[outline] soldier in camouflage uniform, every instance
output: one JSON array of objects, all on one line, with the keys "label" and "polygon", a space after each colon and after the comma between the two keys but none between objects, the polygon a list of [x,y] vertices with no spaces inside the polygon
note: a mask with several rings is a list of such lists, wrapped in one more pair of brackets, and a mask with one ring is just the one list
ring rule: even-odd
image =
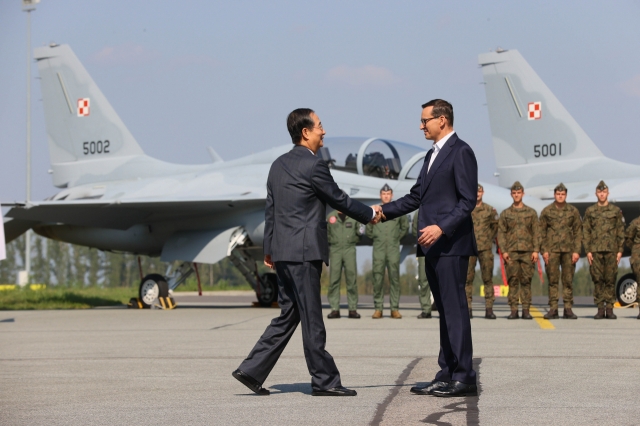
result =
[{"label": "soldier in camouflage uniform", "polygon": [[[400,241],[406,234],[409,227],[409,221],[407,216],[400,217],[373,225],[369,223],[366,227],[366,236],[373,240],[373,262],[372,266],[373,280],[374,305],[375,311],[372,318],[377,319],[382,317],[383,301],[384,297],[383,290],[383,281],[386,267],[390,284],[390,296],[391,318],[399,319],[403,317],[399,312],[400,285],[399,279],[400,257]],[[383,205],[390,202],[393,196],[393,191],[386,183],[380,191],[380,197]]]},{"label": "soldier in camouflage uniform", "polygon": [[517,181],[511,186],[511,195],[514,202],[511,206],[503,211],[500,215],[498,227],[498,243],[505,261],[509,287],[508,302],[512,311],[508,319],[518,319],[518,304],[522,302],[522,319],[533,319],[530,314],[531,296],[531,281],[538,258],[540,234],[537,214],[534,209],[525,205],[522,201],[524,194],[524,187]]},{"label": "soldier in camouflage uniform", "polygon": [[619,262],[622,256],[624,240],[624,219],[621,209],[608,202],[609,191],[604,181],[600,181],[596,188],[597,203],[586,209],[583,224],[583,241],[590,267],[591,276],[594,283],[594,301],[599,309],[593,319],[616,319],[617,317],[613,312],[613,306],[616,300],[615,293],[615,287]]},{"label": "soldier in camouflage uniform", "polygon": [[357,312],[358,296],[358,290],[356,281],[357,275],[356,252],[356,245],[359,241],[361,224],[342,213],[335,211],[327,216],[328,227],[327,225],[328,242],[330,246],[330,282],[328,290],[328,299],[332,310],[328,318],[340,318],[340,284],[343,268],[346,282],[349,318],[361,318]]},{"label": "soldier in camouflage uniform", "polygon": [[[626,244],[631,250],[630,263],[637,283],[640,283],[640,216],[631,222],[625,233],[625,240]],[[640,308],[640,288],[637,288],[637,301]],[[640,319],[640,313],[637,318]]]},{"label": "soldier in camouflage uniform", "polygon": [[[419,319],[425,319],[432,318],[432,314],[431,293],[429,283],[426,276],[425,263],[424,257],[418,257],[418,270],[419,292],[419,299],[422,311],[417,317]],[[412,233],[414,237],[418,238],[418,218],[419,210],[414,213],[412,221]]]},{"label": "soldier in camouflage uniform", "polygon": [[566,203],[567,189],[561,182],[554,190],[555,202],[544,208],[540,216],[541,244],[541,251],[545,262],[547,275],[549,283],[549,312],[544,315],[545,319],[558,319],[558,289],[560,277],[560,268],[562,268],[563,301],[564,305],[563,318],[570,319],[578,319],[572,311],[573,301],[572,285],[576,262],[579,260],[579,254],[581,250],[582,234],[582,225],[580,215],[577,208]]},{"label": "soldier in camouflage uniform", "polygon": [[495,240],[498,228],[498,214],[494,207],[482,202],[484,191],[482,185],[478,184],[477,203],[472,213],[472,217],[474,228],[474,232],[478,250],[478,257],[474,256],[469,256],[469,263],[465,288],[469,310],[470,319],[472,316],[472,305],[473,283],[475,275],[475,267],[478,259],[480,263],[481,274],[484,285],[485,303],[485,318],[490,319],[497,319],[492,309],[495,299],[493,283],[493,278],[494,256],[492,250],[493,241]]}]

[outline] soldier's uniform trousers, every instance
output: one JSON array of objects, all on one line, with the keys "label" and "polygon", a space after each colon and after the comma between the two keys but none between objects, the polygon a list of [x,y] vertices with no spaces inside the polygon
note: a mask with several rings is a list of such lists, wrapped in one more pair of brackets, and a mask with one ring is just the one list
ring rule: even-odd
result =
[{"label": "soldier's uniform trousers", "polygon": [[590,266],[590,272],[594,285],[594,302],[598,308],[604,308],[606,304],[612,308],[616,300],[615,291],[615,286],[618,270],[617,257],[617,253],[611,252],[592,252],[593,260]]},{"label": "soldier's uniform trousers", "polygon": [[[640,283],[640,253],[632,253],[630,260],[631,267],[636,279],[636,283]],[[640,303],[640,288],[637,288],[637,297],[636,301]]]},{"label": "soldier's uniform trousers", "polygon": [[419,291],[419,299],[422,311],[426,314],[432,313],[431,292],[425,269],[425,261],[424,257],[418,257],[418,279],[420,288]]},{"label": "soldier's uniform trousers", "polygon": [[466,295],[469,308],[472,306],[473,284],[475,276],[475,268],[477,262],[479,259],[481,275],[484,286],[485,304],[486,308],[493,308],[493,306],[495,299],[493,283],[493,277],[494,257],[493,252],[490,250],[483,250],[478,252],[478,257],[470,255],[465,288]]},{"label": "soldier's uniform trousers", "polygon": [[572,252],[549,252],[549,261],[545,266],[549,284],[549,306],[554,309],[558,309],[559,293],[559,285],[560,277],[562,280],[564,309],[573,307],[573,279],[575,271],[575,265],[572,261]]},{"label": "soldier's uniform trousers", "polygon": [[390,286],[389,292],[390,296],[390,307],[392,311],[399,309],[400,286],[399,277],[399,273],[400,253],[398,245],[385,244],[378,246],[374,244],[372,257],[373,257],[372,271],[373,277],[373,290],[374,306],[375,310],[382,310],[384,297],[383,288],[384,274],[386,267],[388,275]]},{"label": "soldier's uniform trousers", "polygon": [[531,293],[531,282],[534,271],[534,264],[531,260],[532,251],[523,252],[509,251],[510,260],[506,265],[506,272],[509,285],[508,302],[512,310],[517,308],[520,302],[524,310],[530,308],[532,298]]},{"label": "soldier's uniform trousers", "polygon": [[349,311],[353,311],[357,310],[358,298],[357,277],[356,246],[337,248],[330,246],[330,261],[329,265],[330,271],[330,282],[328,290],[328,301],[333,311],[339,311],[340,307],[340,285],[343,268],[346,282],[347,298]]}]

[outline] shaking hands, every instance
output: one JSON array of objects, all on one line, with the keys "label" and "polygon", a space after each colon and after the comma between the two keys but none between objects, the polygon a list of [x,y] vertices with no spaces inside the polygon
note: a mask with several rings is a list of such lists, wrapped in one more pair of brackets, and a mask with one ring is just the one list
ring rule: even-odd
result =
[{"label": "shaking hands", "polygon": [[379,205],[374,205],[372,207],[375,213],[375,215],[373,218],[370,222],[370,224],[375,224],[379,223],[382,219],[386,219],[386,218],[382,211],[382,207]]}]

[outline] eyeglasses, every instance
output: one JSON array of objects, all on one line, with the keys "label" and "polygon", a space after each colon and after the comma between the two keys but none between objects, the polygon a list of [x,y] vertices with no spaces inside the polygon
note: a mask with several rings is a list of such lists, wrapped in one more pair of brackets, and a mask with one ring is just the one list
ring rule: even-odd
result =
[{"label": "eyeglasses", "polygon": [[313,129],[317,128],[322,131],[323,129],[322,123],[319,123],[316,127],[315,125]]},{"label": "eyeglasses", "polygon": [[425,119],[421,119],[421,122],[423,126],[427,126],[425,125],[430,121],[434,119],[440,118],[440,116],[436,117],[433,117]]}]

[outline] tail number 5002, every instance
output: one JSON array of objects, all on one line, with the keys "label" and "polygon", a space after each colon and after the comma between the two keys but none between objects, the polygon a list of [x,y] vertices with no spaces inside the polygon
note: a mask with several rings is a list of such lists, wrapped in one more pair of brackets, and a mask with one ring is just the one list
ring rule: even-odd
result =
[{"label": "tail number 5002", "polygon": [[561,156],[561,143],[557,144],[553,143],[552,144],[534,145],[534,155],[536,158],[540,157],[557,156],[555,155]]},{"label": "tail number 5002", "polygon": [[109,153],[110,143],[109,139],[104,141],[99,141],[83,142],[83,151],[84,155],[89,155],[98,154]]}]

